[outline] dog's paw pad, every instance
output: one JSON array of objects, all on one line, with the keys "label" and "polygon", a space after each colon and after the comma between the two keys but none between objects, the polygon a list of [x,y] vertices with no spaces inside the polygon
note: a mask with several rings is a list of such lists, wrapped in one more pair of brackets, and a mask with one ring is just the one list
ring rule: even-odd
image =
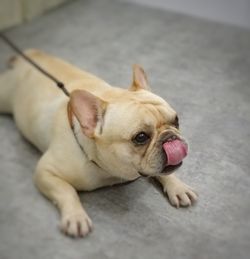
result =
[{"label": "dog's paw pad", "polygon": [[187,185],[183,183],[177,183],[179,184],[174,184],[168,187],[166,191],[167,194],[170,202],[172,205],[178,208],[181,206],[186,207],[190,206],[196,202],[198,198],[198,196],[194,190],[192,190],[192,188]]},{"label": "dog's paw pad", "polygon": [[62,219],[60,228],[62,232],[69,236],[77,238],[78,237],[84,237],[92,231],[93,227],[91,219],[85,214],[83,213],[79,213],[81,214],[73,214],[65,216]]}]

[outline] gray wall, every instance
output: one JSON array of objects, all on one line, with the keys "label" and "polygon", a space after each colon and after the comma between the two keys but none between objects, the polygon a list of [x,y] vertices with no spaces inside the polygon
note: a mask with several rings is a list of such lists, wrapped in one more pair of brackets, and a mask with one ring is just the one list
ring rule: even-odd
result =
[{"label": "gray wall", "polygon": [[21,23],[26,20],[29,20],[37,16],[42,14],[46,11],[59,5],[66,1],[70,1],[68,0],[0,0],[0,29],[7,28]]},{"label": "gray wall", "polygon": [[235,25],[250,28],[250,0],[118,0],[123,1],[132,2],[158,7],[183,13],[212,20]]}]

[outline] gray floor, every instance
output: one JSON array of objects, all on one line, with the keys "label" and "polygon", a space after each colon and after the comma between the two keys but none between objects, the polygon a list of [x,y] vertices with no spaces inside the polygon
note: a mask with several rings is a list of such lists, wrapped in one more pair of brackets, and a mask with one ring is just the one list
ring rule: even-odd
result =
[{"label": "gray floor", "polygon": [[[73,240],[60,234],[57,227],[58,215],[53,206],[37,192],[32,182],[32,173],[39,158],[39,153],[22,138],[10,117],[0,115],[0,259],[7,259],[56,259],[155,258],[185,258],[194,259],[249,258],[250,248],[250,121],[250,31],[209,22],[172,13],[125,4],[110,0],[76,1],[31,22],[8,31],[8,35],[24,48],[33,47],[42,49],[59,56],[105,79],[112,84],[125,86],[130,83],[132,64],[137,62],[143,65],[148,73],[153,91],[168,100],[180,113],[182,129],[189,140],[191,148],[189,156],[177,173],[179,177],[197,189],[201,197],[196,206],[188,209],[176,209],[170,206],[159,187],[149,179],[141,179],[133,183],[81,194],[81,198],[94,223],[95,231],[84,240]],[[4,61],[12,52],[0,41],[0,69],[4,69]]]}]

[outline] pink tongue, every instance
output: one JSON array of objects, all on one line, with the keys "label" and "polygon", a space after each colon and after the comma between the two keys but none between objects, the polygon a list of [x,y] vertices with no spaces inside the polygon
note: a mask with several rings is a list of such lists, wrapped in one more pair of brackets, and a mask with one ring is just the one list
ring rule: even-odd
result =
[{"label": "pink tongue", "polygon": [[167,165],[176,165],[178,164],[186,157],[188,149],[187,145],[180,140],[177,139],[177,140],[170,141],[163,144],[163,149],[164,149],[167,156]]}]

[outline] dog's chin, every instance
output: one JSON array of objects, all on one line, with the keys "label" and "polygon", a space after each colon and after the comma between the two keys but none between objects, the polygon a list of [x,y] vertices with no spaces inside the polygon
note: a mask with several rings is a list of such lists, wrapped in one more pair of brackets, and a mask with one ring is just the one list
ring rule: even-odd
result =
[{"label": "dog's chin", "polygon": [[182,165],[182,162],[177,165],[169,165],[164,167],[163,170],[157,173],[150,173],[142,172],[138,172],[138,174],[144,177],[148,177],[163,176],[172,174],[176,169]]}]

